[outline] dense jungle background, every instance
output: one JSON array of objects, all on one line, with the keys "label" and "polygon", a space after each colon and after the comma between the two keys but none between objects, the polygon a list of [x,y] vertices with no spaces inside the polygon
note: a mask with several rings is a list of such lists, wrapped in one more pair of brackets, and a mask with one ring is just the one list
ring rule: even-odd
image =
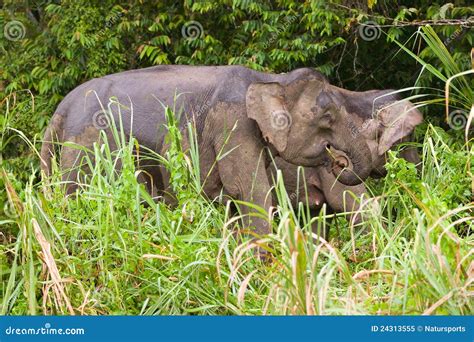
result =
[{"label": "dense jungle background", "polygon": [[[220,0],[210,1],[93,0],[33,1],[0,1],[0,205],[0,314],[437,314],[473,314],[473,224],[472,127],[474,94],[472,49],[474,37],[474,8],[469,1],[283,1]],[[136,180],[132,142],[121,145],[122,173],[118,178],[112,173],[114,156],[97,147],[95,158],[98,166],[79,196],[67,201],[61,188],[59,170],[49,180],[40,175],[38,151],[44,131],[58,103],[72,89],[89,79],[112,73],[162,64],[243,65],[260,71],[287,72],[299,67],[312,67],[326,75],[332,84],[352,90],[385,89],[406,89],[403,94],[419,104],[426,120],[415,132],[416,145],[423,161],[420,169],[391,153],[385,179],[367,181],[369,190],[379,203],[363,232],[353,228],[343,215],[322,214],[312,220],[331,227],[330,240],[313,244],[307,236],[310,225],[303,206],[293,209],[284,190],[279,188],[279,211],[273,223],[275,233],[261,241],[273,250],[274,261],[266,264],[254,257],[251,241],[237,241],[232,233],[235,221],[227,206],[214,203],[200,195],[195,158],[176,144],[165,158],[178,199],[177,208],[153,202]],[[178,141],[180,132],[173,131]]]}]

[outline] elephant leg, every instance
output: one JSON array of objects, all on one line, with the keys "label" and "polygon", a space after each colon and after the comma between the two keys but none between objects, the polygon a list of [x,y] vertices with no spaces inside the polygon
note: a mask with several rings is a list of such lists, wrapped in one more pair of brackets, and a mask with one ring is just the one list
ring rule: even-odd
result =
[{"label": "elephant leg", "polygon": [[66,195],[70,195],[74,193],[78,187],[78,174],[81,167],[81,160],[85,154],[79,149],[67,146],[63,146],[61,150],[60,169],[64,172],[62,175],[62,180],[64,188]]},{"label": "elephant leg", "polygon": [[[272,203],[271,187],[267,174],[267,156],[263,139],[256,123],[248,119],[246,109],[241,104],[220,103],[213,108],[207,116],[200,140],[199,149],[201,153],[201,178],[209,176],[204,186],[206,192],[216,186],[224,190],[231,197],[248,203],[251,205],[239,205],[244,218],[244,227],[249,227],[258,235],[264,235],[271,232],[271,227],[267,220],[257,208],[261,208],[268,214]],[[208,165],[215,165],[217,160],[217,169]]]},{"label": "elephant leg", "polygon": [[[65,190],[67,195],[74,193],[78,187],[81,181],[81,175],[90,174],[91,172],[90,165],[94,165],[96,161],[94,153],[94,143],[101,144],[105,143],[101,135],[101,131],[93,126],[88,126],[84,128],[82,133],[78,135],[70,135],[63,140],[68,143],[61,147],[60,169],[63,170],[62,180],[64,183]],[[109,149],[113,152],[117,150],[118,146],[110,130],[105,132]],[[115,165],[115,170],[118,174],[122,167],[122,163],[119,159]]]},{"label": "elephant leg", "polygon": [[144,184],[147,190],[154,199],[163,194],[164,190],[164,184],[162,175],[162,171],[158,161],[152,160],[139,160],[137,167],[141,172],[140,173],[138,179],[140,183]]},{"label": "elephant leg", "polygon": [[[282,173],[285,187],[291,204],[296,211],[300,202],[308,206],[309,212],[308,223],[311,219],[311,229],[313,233],[327,240],[329,233],[329,226],[325,222],[321,222],[316,218],[318,217],[322,206],[326,201],[323,193],[320,188],[318,173],[318,169],[314,168],[305,168],[304,173],[298,174],[298,166],[288,163],[279,157],[275,157],[275,165],[271,164],[267,171],[269,179],[276,178],[276,170],[279,169]],[[317,243],[315,238],[315,243]]]},{"label": "elephant leg", "polygon": [[[263,146],[258,146],[250,140],[242,139],[239,147],[233,150],[221,160],[218,161],[218,171],[220,179],[224,188],[233,198],[237,198],[245,202],[251,203],[262,208],[268,213],[272,202],[271,189],[266,171],[265,158],[263,151]],[[270,234],[271,228],[267,220],[257,215],[257,210],[243,204],[240,209],[244,217],[244,226],[253,227],[256,234],[261,235]],[[235,146],[233,143],[229,146]]]},{"label": "elephant leg", "polygon": [[[237,198],[243,202],[247,202],[262,208],[268,213],[272,202],[271,189],[266,169],[267,163],[267,157],[262,143],[255,138],[258,134],[254,125],[246,121],[238,123],[232,131],[224,127],[233,127],[232,124],[225,125],[218,130],[219,134],[213,138],[213,152],[217,160],[217,170],[218,178],[225,191],[233,198]],[[244,226],[253,228],[254,232],[259,235],[264,235],[271,232],[271,227],[265,218],[260,217],[257,210],[246,205],[241,205],[240,209],[244,217]],[[210,183],[205,185],[210,188],[213,184],[212,179]],[[230,124],[235,119],[228,117]],[[206,130],[204,133],[204,141],[206,138]],[[217,128],[211,129],[215,132]]]}]

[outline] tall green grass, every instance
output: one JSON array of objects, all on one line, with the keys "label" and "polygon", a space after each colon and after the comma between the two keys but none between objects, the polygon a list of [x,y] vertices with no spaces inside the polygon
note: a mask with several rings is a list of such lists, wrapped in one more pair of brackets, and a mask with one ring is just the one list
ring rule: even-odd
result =
[{"label": "tall green grass", "polygon": [[[272,220],[273,234],[256,241],[236,233],[240,226],[240,217],[233,215],[232,204],[206,198],[202,191],[197,144],[192,125],[180,133],[172,110],[166,109],[169,151],[162,157],[144,150],[132,139],[127,141],[122,128],[113,126],[113,144],[103,135],[83,159],[91,171],[82,175],[80,189],[76,196],[65,197],[60,171],[55,163],[52,177],[38,182],[38,174],[33,171],[29,182],[20,185],[10,171],[2,170],[2,181],[8,195],[8,216],[1,220],[3,241],[0,245],[0,314],[240,314],[249,315],[272,314],[381,314],[473,314],[473,217],[471,161],[474,151],[471,142],[429,124],[425,127],[418,145],[424,159],[420,170],[391,151],[385,180],[368,182],[374,205],[366,205],[364,229],[351,226],[343,215],[326,215],[324,208],[318,217],[310,218],[303,204],[293,208],[279,175],[275,181],[274,193],[277,203]],[[141,171],[136,169],[137,150],[163,164],[168,171],[175,201],[173,205],[153,200],[138,179]],[[253,253],[258,244],[272,251],[272,262],[261,262]],[[312,233],[312,222],[331,228],[330,240],[325,240]],[[183,152],[181,135],[187,133],[190,149]],[[2,136],[13,129],[3,122]],[[120,173],[115,169],[120,160]]]},{"label": "tall green grass", "polygon": [[[366,224],[366,232],[352,230],[343,217],[331,221],[323,214],[313,219],[330,226],[333,233],[330,242],[313,235],[309,218],[301,219],[306,211],[291,206],[280,177],[276,181],[277,209],[273,223],[275,233],[258,242],[273,251],[273,263],[263,263],[254,256],[255,241],[234,237],[239,220],[230,214],[230,207],[208,201],[196,188],[196,183],[191,180],[196,173],[194,161],[181,150],[179,131],[170,129],[171,150],[161,161],[168,167],[178,202],[174,207],[153,200],[137,180],[135,140],[126,141],[119,130],[115,130],[117,150],[111,150],[105,134],[85,158],[91,170],[76,196],[65,198],[59,170],[47,182],[26,184],[21,201],[5,173],[3,177],[18,216],[14,220],[18,227],[16,239],[2,246],[3,259],[10,267],[2,267],[1,314],[331,314],[414,314],[418,313],[459,314],[472,313],[472,208],[468,192],[461,193],[459,189],[468,189],[469,179],[463,171],[468,158],[467,153],[453,151],[447,143],[449,138],[440,129],[430,126],[424,139],[422,172],[419,176],[415,167],[393,154],[388,165],[389,172]],[[114,168],[120,158],[122,166],[119,174]],[[169,120],[169,129],[177,123]]]}]

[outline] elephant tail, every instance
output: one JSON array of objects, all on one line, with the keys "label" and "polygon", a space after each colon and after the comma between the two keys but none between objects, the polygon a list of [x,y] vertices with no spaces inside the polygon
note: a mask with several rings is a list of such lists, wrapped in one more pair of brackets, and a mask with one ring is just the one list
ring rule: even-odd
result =
[{"label": "elephant tail", "polygon": [[40,154],[41,162],[41,168],[47,177],[51,175],[51,169],[52,159],[54,156],[54,143],[62,141],[58,138],[62,136],[62,124],[63,118],[59,113],[55,113],[52,118],[50,123],[45,132],[42,145]]}]

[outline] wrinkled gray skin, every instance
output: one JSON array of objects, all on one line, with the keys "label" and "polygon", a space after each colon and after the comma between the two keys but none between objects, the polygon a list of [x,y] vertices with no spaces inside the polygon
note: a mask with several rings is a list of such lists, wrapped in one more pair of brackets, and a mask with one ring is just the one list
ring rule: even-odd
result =
[{"label": "wrinkled gray skin", "polygon": [[[334,174],[324,167],[304,168],[304,180],[302,172],[298,175],[298,166],[290,164],[278,157],[270,164],[267,172],[276,178],[276,169],[281,170],[286,189],[293,206],[295,206],[300,202],[307,203],[312,216],[316,216],[325,202],[329,206],[329,210],[337,212],[355,212],[359,208],[361,196],[367,193],[364,183],[353,186],[343,185]],[[399,149],[398,144],[410,142],[414,127],[422,122],[422,114],[407,101],[401,100],[391,105],[390,101],[382,100],[381,107],[372,115],[364,115],[363,111],[358,114],[356,107],[350,115],[353,119],[353,133],[364,136],[372,154],[371,176],[375,178],[386,175],[386,171],[383,166],[386,162],[387,149]],[[420,160],[416,148],[409,146],[404,146],[400,152],[399,156],[419,166]],[[353,165],[347,155],[343,151],[331,150],[332,159],[341,160],[345,167],[352,169]],[[353,218],[355,223],[359,223],[362,218],[355,213]],[[321,233],[327,237],[328,231]]]},{"label": "wrinkled gray skin", "polygon": [[[52,141],[71,142],[90,148],[99,138],[99,133],[104,127],[97,123],[97,113],[107,106],[111,98],[120,103],[120,116],[125,132],[130,132],[138,140],[139,144],[159,153],[165,152],[165,124],[164,105],[184,113],[180,118],[180,128],[184,129],[191,119],[196,125],[200,156],[201,175],[205,178],[209,174],[204,185],[204,191],[211,198],[218,196],[222,189],[231,197],[254,203],[268,210],[271,204],[269,196],[270,184],[266,170],[269,161],[264,149],[290,163],[313,167],[321,166],[330,167],[330,161],[326,148],[331,146],[346,153],[354,166],[354,171],[335,169],[342,183],[350,185],[358,184],[370,174],[371,154],[365,139],[351,134],[346,108],[357,107],[367,107],[364,93],[354,93],[332,86],[318,73],[310,69],[299,69],[286,74],[261,73],[239,66],[198,67],[188,66],[160,66],[150,68],[119,73],[88,81],[70,92],[59,105],[45,134],[41,155],[42,167],[46,174],[50,174],[53,146]],[[72,170],[64,175],[64,181],[68,182],[68,193],[74,192],[78,163],[82,152],[68,145],[62,147],[60,159],[61,170]],[[163,191],[167,189],[167,175],[160,166],[142,160],[139,165],[150,177],[148,184],[150,191],[156,188]],[[258,218],[253,218],[248,224],[254,226],[257,234],[270,233],[266,221]],[[112,107],[115,122],[119,121],[119,106],[115,103]],[[227,155],[217,161],[217,166],[211,169],[218,155]],[[110,129],[104,129],[110,138]]]},{"label": "wrinkled gray skin", "polygon": [[[285,187],[292,205],[296,208],[299,202],[307,204],[310,211],[310,217],[316,217],[325,203],[327,213],[333,213],[350,212],[351,214],[346,217],[355,224],[362,222],[362,217],[356,212],[361,206],[362,195],[366,201],[369,197],[365,186],[363,183],[353,186],[345,185],[337,181],[336,177],[324,167],[312,168],[304,168],[304,174],[301,170],[298,177],[298,166],[286,162],[282,159],[278,157],[268,167],[267,171],[275,180],[277,176],[276,169],[281,170]],[[400,156],[407,160],[416,164],[420,161],[415,149],[407,148],[400,152]],[[325,238],[329,236],[329,231],[317,232],[317,223],[313,223],[313,232],[318,234]],[[341,151],[334,151],[335,154],[346,156]],[[374,170],[374,176],[379,176],[379,173]]]},{"label": "wrinkled gray skin", "polygon": [[[336,177],[324,167],[312,168],[304,168],[298,171],[298,166],[286,162],[282,159],[278,157],[268,167],[267,172],[272,175],[273,179],[277,178],[276,169],[281,170],[281,172],[286,190],[292,205],[295,209],[300,201],[307,205],[312,218],[318,215],[324,204],[326,204],[326,213],[339,212],[354,212],[358,209],[359,205],[358,201],[366,191],[364,184],[352,186],[345,185],[337,181]],[[317,232],[318,225],[316,221],[313,224],[313,232],[327,239],[329,233],[327,225],[325,231]],[[346,156],[341,151],[333,151],[334,154]],[[349,215],[348,219],[352,218]],[[359,220],[360,216],[356,218]]]}]

